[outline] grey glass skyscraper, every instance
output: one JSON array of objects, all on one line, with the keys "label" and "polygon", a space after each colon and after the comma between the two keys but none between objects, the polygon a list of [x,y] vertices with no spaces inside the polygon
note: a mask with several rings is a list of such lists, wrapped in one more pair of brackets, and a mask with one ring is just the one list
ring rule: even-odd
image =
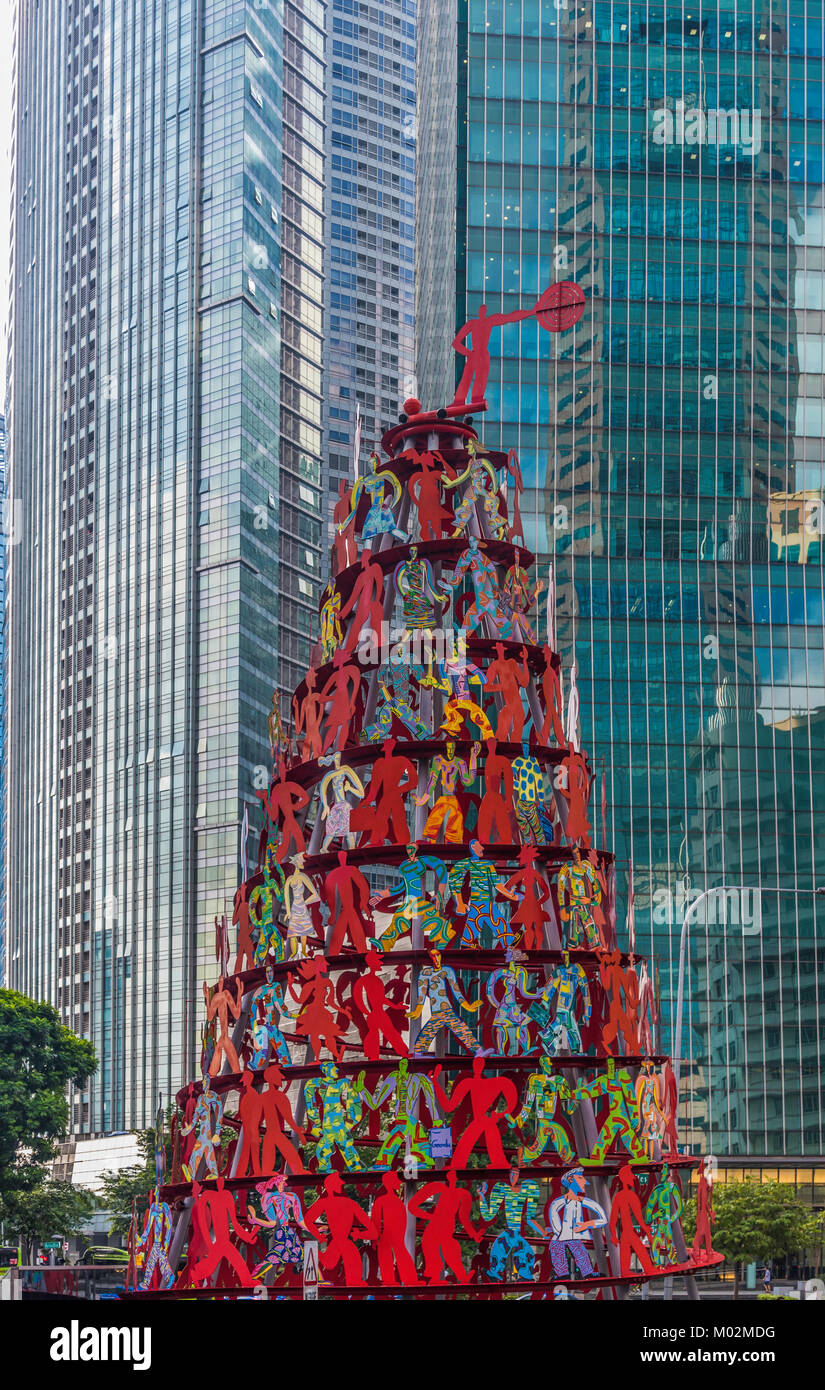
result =
[{"label": "grey glass skyscraper", "polygon": [[352,458],[357,409],[360,404],[363,442],[368,449],[396,419],[400,401],[412,391],[414,367],[415,11],[413,0],[389,0],[378,6],[359,0],[332,0],[327,46],[330,100],[327,134],[329,265],[327,288],[327,394],[325,416],[330,488],[334,498],[341,480],[353,482]]},{"label": "grey glass skyscraper", "polygon": [[12,306],[9,371],[9,491],[24,532],[9,564],[8,983],[57,1004],[67,1024],[94,1040],[101,1064],[87,1091],[74,1097],[75,1130],[97,1132],[143,1125],[197,1061],[194,993],[214,970],[214,918],[225,910],[237,883],[241,810],[249,803],[254,843],[259,787],[271,762],[265,727],[274,687],[291,688],[306,666],[317,593],[321,515],[321,360],[323,297],[324,5],[315,0],[278,4],[257,0],[42,0],[17,6],[13,143]]},{"label": "grey glass skyscraper", "polygon": [[[597,775],[597,823],[605,767],[607,835],[635,889],[636,944],[654,960],[660,984],[663,1048],[683,1050],[688,1140],[722,1154],[769,1158],[822,1152],[821,1066],[825,1036],[825,914],[813,891],[825,881],[825,674],[823,670],[823,244],[823,16],[820,4],[674,6],[563,0],[423,0],[420,9],[418,356],[420,395],[426,406],[440,405],[452,382],[451,337],[484,301],[495,311],[529,307],[552,281],[574,278],[586,293],[585,313],[575,330],[552,338],[533,319],[508,327],[494,340],[486,444],[518,449],[527,490],[522,507],[542,564],[555,557],[559,644],[567,669],[578,660],[582,725]],[[687,918],[684,1028],[673,1038],[681,929],[690,903],[707,890]]]},{"label": "grey glass skyscraper", "polygon": [[7,509],[6,496],[6,432],[5,415],[0,415],[0,527],[0,983],[5,977],[6,930],[5,862],[6,858],[6,762],[7,744],[6,713],[7,691],[6,666],[6,550],[9,540],[14,540],[13,527],[13,514]]}]

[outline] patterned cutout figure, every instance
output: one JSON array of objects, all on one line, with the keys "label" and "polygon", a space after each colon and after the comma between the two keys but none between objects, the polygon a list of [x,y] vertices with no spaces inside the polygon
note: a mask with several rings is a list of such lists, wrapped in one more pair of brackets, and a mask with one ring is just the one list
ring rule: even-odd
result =
[{"label": "patterned cutout figure", "polygon": [[473,587],[474,600],[463,615],[462,626],[468,635],[481,629],[485,616],[490,620],[494,632],[498,630],[498,584],[496,566],[483,552],[482,545],[476,535],[470,535],[468,549],[464,551],[455,566],[452,578],[443,577],[440,582],[443,588],[456,589],[468,575]]},{"label": "patterned cutout figure", "polygon": [[364,727],[363,735],[365,742],[377,742],[389,737],[394,719],[400,723],[411,738],[420,740],[429,736],[429,730],[416,713],[417,690],[413,680],[418,670],[423,678],[423,669],[407,663],[404,654],[396,644],[391,650],[387,659],[378,667],[377,682],[380,698],[376,706],[373,721]]},{"label": "patterned cutout figure", "polygon": [[602,888],[593,865],[588,861],[583,861],[577,845],[572,852],[572,860],[560,869],[557,880],[558,896],[562,922],[566,930],[566,946],[570,948],[581,948],[598,949],[602,945],[593,910],[601,905]]},{"label": "patterned cutout figure", "polygon": [[288,1265],[292,1265],[297,1273],[303,1268],[303,1246],[295,1226],[307,1230],[300,1198],[296,1194],[286,1190],[286,1174],[276,1174],[266,1182],[255,1185],[260,1196],[262,1217],[258,1217],[252,1207],[248,1207],[248,1219],[255,1226],[268,1233],[270,1244],[265,1258],[252,1271],[254,1278],[263,1278],[271,1272],[276,1280]]},{"label": "patterned cutout figure", "polygon": [[528,740],[523,740],[521,754],[512,761],[514,792],[514,811],[523,842],[543,845],[546,840],[540,817],[540,807],[545,799],[544,775],[538,759],[530,752]]},{"label": "patterned cutout figure", "polygon": [[211,1090],[211,1079],[208,1073],[203,1076],[201,1092],[196,1103],[191,1122],[182,1126],[180,1132],[184,1136],[195,1131],[195,1141],[188,1162],[182,1164],[182,1171],[186,1181],[192,1181],[197,1175],[201,1159],[205,1162],[208,1176],[218,1178],[218,1169],[215,1149],[220,1142],[223,1108],[222,1099]]},{"label": "patterned cutout figure", "polygon": [[454,507],[454,524],[453,539],[469,532],[469,524],[474,514],[477,502],[481,503],[492,535],[498,540],[507,539],[507,520],[501,515],[498,488],[498,480],[490,460],[484,456],[484,445],[470,438],[467,443],[468,463],[466,469],[452,480],[442,482],[444,489],[449,490],[467,482],[468,486],[458,505]]},{"label": "patterned cutout figure", "polygon": [[428,804],[430,794],[441,785],[441,792],[429,812],[422,834],[423,842],[435,843],[440,829],[444,824],[445,842],[451,844],[460,844],[464,837],[464,818],[456,794],[458,780],[468,788],[476,777],[478,745],[473,743],[468,764],[456,756],[455,743],[449,740],[446,745],[446,756],[439,754],[433,758],[428,781],[424,793],[414,795],[412,799],[417,806],[422,807]]},{"label": "patterned cutout figure", "polygon": [[450,691],[444,710],[444,717],[439,729],[453,739],[463,732],[465,717],[479,729],[481,738],[485,740],[493,737],[492,725],[481,707],[472,697],[471,685],[486,686],[486,674],[468,660],[460,645],[460,649],[439,662],[438,669],[444,688]]},{"label": "patterned cutout figure", "polygon": [[[483,847],[479,839],[470,841],[470,857],[456,862],[449,874],[449,881],[459,913],[467,916],[460,941],[462,947],[478,948],[486,945],[486,936],[491,935],[493,948],[505,948],[513,944],[511,929],[502,907],[493,900],[497,892],[510,900],[516,900],[516,894],[500,884],[495,869],[483,857]],[[464,879],[468,874],[470,883],[470,895],[466,903],[461,895]]]},{"label": "patterned cutout figure", "polygon": [[321,1062],[321,1076],[307,1081],[305,1091],[306,1114],[311,1126],[311,1134],[318,1139],[316,1150],[317,1169],[320,1173],[331,1171],[333,1153],[337,1149],[348,1169],[361,1172],[363,1166],[354,1146],[351,1133],[361,1121],[363,1113],[361,1101],[358,1091],[347,1078],[340,1077],[338,1069],[333,1062]]},{"label": "patterned cutout figure", "polygon": [[272,1053],[287,1066],[291,1061],[290,1052],[279,1025],[280,1015],[286,1010],[282,983],[274,981],[273,965],[267,965],[264,984],[254,993],[250,1008],[250,1029],[253,1053],[250,1065],[254,1071],[265,1067]]},{"label": "patterned cutout figure", "polygon": [[683,1212],[683,1199],[678,1186],[670,1177],[668,1165],[664,1164],[661,1171],[661,1177],[648,1198],[645,1210],[645,1219],[651,1232],[651,1254],[656,1265],[678,1264],[679,1260],[674,1240],[673,1228]]},{"label": "patterned cutout figure", "polygon": [[[564,951],[562,964],[558,965],[541,990],[532,996],[539,1002],[531,1010],[531,1015],[539,1025],[539,1039],[544,1050],[550,1056],[557,1056],[563,1053],[581,1053],[583,1049],[579,1023],[576,1017],[577,1000],[580,996],[583,1004],[581,1026],[586,1027],[590,1020],[592,1007],[587,977],[580,965],[570,963],[569,952]],[[555,1010],[551,1017],[551,1007],[555,998]]]},{"label": "patterned cutout figure", "polygon": [[[522,963],[527,960],[527,955],[510,947],[506,954],[507,965],[491,973],[486,986],[486,996],[494,1008],[493,1031],[497,1055],[503,1056],[520,1054],[529,1050],[529,1017],[520,1006],[517,997],[519,993],[525,998],[532,998],[527,973]],[[500,984],[503,988],[500,1000],[497,992]]]},{"label": "patterned cutout figure", "polygon": [[646,1159],[645,1150],[637,1136],[640,1125],[638,1110],[629,1072],[623,1067],[616,1071],[615,1058],[607,1057],[607,1071],[591,1081],[578,1083],[573,1093],[574,1102],[578,1102],[585,1098],[592,1100],[603,1097],[608,1101],[608,1110],[590,1158],[582,1162],[601,1163],[615,1141],[619,1140],[631,1156],[631,1162],[640,1162]]},{"label": "patterned cutout figure", "polygon": [[522,1130],[532,1111],[535,1111],[535,1134],[533,1143],[523,1148],[523,1157],[530,1164],[536,1164],[550,1145],[565,1163],[573,1159],[573,1149],[565,1129],[555,1118],[559,1101],[568,1108],[571,1100],[571,1091],[564,1077],[553,1072],[549,1057],[542,1057],[540,1061],[540,1071],[532,1073],[527,1080],[524,1102],[514,1121],[515,1126]]},{"label": "patterned cutout figure", "polygon": [[379,1110],[392,1096],[393,1100],[392,1116],[389,1121],[386,1136],[374,1161],[374,1167],[388,1169],[397,1161],[399,1150],[403,1148],[411,1158],[427,1167],[435,1166],[430,1150],[427,1132],[418,1115],[419,1100],[424,1100],[434,1121],[439,1122],[448,1098],[438,1082],[440,1066],[436,1067],[431,1076],[421,1073],[410,1073],[408,1059],[402,1058],[396,1070],[383,1078],[372,1094],[365,1088],[365,1072],[360,1073],[356,1083],[356,1089],[364,1103],[373,1111]]},{"label": "patterned cutout figure", "polygon": [[270,957],[277,963],[285,958],[284,942],[277,921],[278,913],[283,904],[285,876],[281,865],[268,854],[263,873],[263,883],[254,887],[249,896],[250,917],[257,927],[254,954],[254,965],[259,966],[264,965]]},{"label": "patterned cutout figure", "polygon": [[640,1137],[648,1157],[652,1160],[655,1156],[655,1147],[661,1145],[666,1122],[663,1114],[660,1079],[654,1068],[652,1059],[646,1058],[636,1079],[635,1091],[641,1122]]},{"label": "patterned cutout figure", "polygon": [[321,780],[319,794],[322,818],[325,822],[322,851],[326,851],[334,839],[341,839],[350,850],[356,846],[356,836],[351,830],[351,819],[352,807],[348,799],[350,794],[359,802],[365,794],[364,785],[352,767],[341,764],[341,754],[337,751],[332,757],[333,767]]},{"label": "patterned cutout figure", "polygon": [[[401,487],[395,474],[388,470],[379,470],[379,456],[374,451],[369,454],[368,465],[369,471],[356,480],[351,493],[349,515],[338,524],[338,530],[341,534],[355,516],[362,495],[368,498],[369,506],[361,530],[362,543],[371,544],[373,540],[389,534],[402,541],[408,540],[407,533],[396,526],[393,509],[401,497]],[[384,501],[387,487],[390,491],[390,502]]]},{"label": "patterned cutout figure", "polygon": [[286,939],[289,959],[304,958],[309,954],[308,939],[315,930],[309,908],[321,901],[313,880],[304,872],[305,855],[300,853],[292,857],[293,872],[286,878],[284,889],[284,907],[287,923]]},{"label": "patterned cutout figure", "polygon": [[587,1247],[592,1238],[590,1232],[607,1225],[607,1217],[602,1206],[586,1195],[587,1180],[581,1167],[574,1167],[561,1178],[563,1193],[550,1204],[548,1216],[551,1233],[550,1253],[555,1275],[560,1278],[569,1278],[568,1255],[573,1258],[580,1278],[588,1278],[595,1274]]},{"label": "patterned cutout figure", "polygon": [[506,1276],[508,1259],[513,1261],[515,1279],[534,1280],[535,1253],[522,1232],[524,1223],[540,1237],[544,1237],[546,1232],[536,1219],[541,1197],[541,1187],[534,1179],[522,1180],[519,1168],[513,1165],[507,1182],[500,1181],[495,1184],[488,1200],[488,1182],[483,1182],[478,1189],[480,1214],[485,1221],[493,1221],[502,1209],[506,1228],[498,1234],[491,1247],[487,1275],[492,1280],[503,1280]]},{"label": "patterned cutout figure", "polygon": [[149,1290],[155,1269],[160,1267],[160,1287],[164,1289],[172,1288],[174,1281],[174,1275],[170,1265],[168,1255],[172,1229],[172,1220],[170,1206],[160,1199],[160,1188],[156,1183],[153,1198],[146,1214],[144,1228],[140,1241],[140,1250],[147,1252],[143,1275],[139,1287],[143,1290]]},{"label": "patterned cutout figure", "polygon": [[441,964],[441,951],[430,950],[431,964],[421,968],[418,983],[418,1003],[407,1015],[413,1020],[422,1014],[425,1000],[429,999],[431,1011],[430,1018],[418,1035],[414,1045],[414,1055],[419,1056],[427,1052],[441,1030],[446,1027],[473,1054],[480,1051],[479,1044],[464,1021],[456,1013],[451,1002],[451,996],[466,1013],[476,1013],[481,1008],[482,999],[470,1004],[465,998],[455,972],[452,968]]},{"label": "patterned cutout figure", "polygon": [[[444,915],[444,901],[449,887],[447,870],[441,860],[431,855],[420,855],[418,845],[411,842],[407,847],[407,856],[399,866],[402,900],[394,912],[389,925],[381,937],[371,943],[383,952],[389,952],[400,938],[411,931],[414,919],[418,916],[428,947],[440,949],[447,946],[455,933]],[[435,896],[431,896],[426,892],[425,882],[428,869],[433,872],[436,882]],[[389,898],[397,896],[399,890],[394,889]]]}]

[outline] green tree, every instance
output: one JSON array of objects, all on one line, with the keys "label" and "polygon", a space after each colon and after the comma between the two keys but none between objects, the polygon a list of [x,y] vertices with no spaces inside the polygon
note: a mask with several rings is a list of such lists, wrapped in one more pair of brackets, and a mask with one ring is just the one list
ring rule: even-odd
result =
[{"label": "green tree", "polygon": [[[734,1297],[738,1297],[741,1263],[766,1262],[786,1254],[801,1252],[820,1242],[822,1234],[822,1217],[815,1214],[799,1199],[790,1185],[778,1182],[762,1182],[750,1179],[742,1182],[730,1182],[713,1186],[713,1203],[717,1218],[712,1237],[713,1248],[734,1264]],[[692,1242],[696,1224],[696,1198],[686,1202],[682,1227],[689,1246]]]},{"label": "green tree", "polygon": [[92,1043],[79,1038],[61,1023],[57,1010],[45,1003],[38,1003],[15,991],[0,989],[0,1200],[17,1191],[30,1191],[43,1185],[48,1163],[56,1151],[56,1141],[66,1134],[69,1116],[66,1089],[69,1082],[82,1086],[98,1065]]},{"label": "green tree", "polygon": [[47,1180],[28,1190],[17,1189],[5,1194],[0,1203],[0,1218],[3,1222],[7,1238],[13,1235],[19,1237],[25,1248],[24,1262],[31,1263],[32,1247],[54,1237],[65,1239],[80,1232],[85,1228],[98,1204],[95,1194],[64,1180]]}]

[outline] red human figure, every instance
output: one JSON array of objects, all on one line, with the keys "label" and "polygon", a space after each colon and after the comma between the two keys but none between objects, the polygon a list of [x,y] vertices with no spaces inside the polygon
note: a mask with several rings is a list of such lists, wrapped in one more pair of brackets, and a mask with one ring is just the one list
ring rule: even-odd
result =
[{"label": "red human figure", "polygon": [[354,538],[355,518],[353,514],[350,524],[341,531],[337,528],[351,515],[350,488],[345,480],[340,479],[338,489],[338,500],[333,511],[334,531],[335,538],[333,548],[336,576],[356,561],[357,549]]},{"label": "red human figure", "polygon": [[560,790],[568,805],[568,813],[565,833],[569,842],[590,845],[591,826],[587,817],[587,809],[590,791],[590,779],[584,755],[580,753],[569,752],[562,761],[561,765],[565,770],[565,776]]},{"label": "red human figure", "polygon": [[513,481],[513,494],[512,523],[508,528],[508,538],[511,544],[515,544],[516,536],[522,544],[524,544],[524,535],[523,524],[520,511],[520,497],[524,489],[523,480],[519,462],[515,449],[511,447],[507,456],[506,466],[508,477]]},{"label": "red human figure", "polygon": [[497,752],[497,743],[495,739],[486,739],[485,744],[487,752],[484,764],[484,778],[485,792],[479,807],[477,829],[478,838],[483,844],[513,843],[513,831],[510,815],[513,809],[513,775],[510,760]]},{"label": "red human figure", "polygon": [[495,647],[496,657],[487,667],[486,695],[497,693],[503,695],[503,705],[499,711],[495,734],[498,742],[521,742],[525,719],[525,714],[520,691],[528,686],[530,677],[527,662],[526,647],[521,647],[521,664],[506,656],[503,642],[497,642]]},{"label": "red human figure", "polygon": [[333,659],[333,672],[320,695],[323,703],[330,702],[326,715],[326,724],[321,753],[326,753],[332,748],[339,750],[346,746],[360,688],[362,675],[358,667],[352,663],[347,663],[344,651],[339,648]]},{"label": "red human figure", "polygon": [[280,840],[274,858],[281,864],[290,852],[306,853],[306,844],[303,832],[295,818],[295,812],[302,809],[308,804],[309,795],[299,784],[287,780],[286,768],[283,759],[279,759],[279,776],[271,785],[268,794],[258,790],[256,795],[261,799],[271,824],[276,827],[280,821],[281,829]]},{"label": "red human figure", "polygon": [[193,1207],[193,1221],[208,1252],[191,1268],[192,1281],[206,1281],[224,1262],[233,1271],[241,1287],[255,1287],[259,1281],[255,1280],[241,1254],[232,1242],[232,1232],[244,1243],[251,1244],[258,1241],[258,1232],[247,1230],[239,1224],[232,1192],[224,1191],[224,1177],[218,1176],[214,1190],[210,1188],[199,1192]]},{"label": "red human figure", "polygon": [[294,735],[297,748],[301,734],[304,740],[300,746],[300,754],[301,762],[319,758],[323,750],[320,728],[320,722],[324,709],[324,696],[316,691],[317,671],[312,667],[307,671],[304,683],[307,691],[300,702],[296,694],[292,700]]},{"label": "red human figure", "polygon": [[248,883],[244,882],[235,893],[232,923],[237,926],[237,948],[233,974],[237,975],[254,967],[254,953],[255,947],[251,933],[248,894]]},{"label": "red human figure", "polygon": [[352,990],[353,1003],[362,1013],[368,1026],[362,1048],[370,1061],[377,1061],[380,1055],[380,1044],[382,1037],[398,1056],[409,1056],[409,1050],[391,1020],[387,1008],[389,1001],[380,973],[385,957],[372,949],[367,951],[365,958],[366,972],[357,979]]},{"label": "red human figure", "polygon": [[215,1043],[214,1051],[208,1069],[209,1075],[214,1077],[219,1074],[225,1057],[231,1072],[236,1073],[241,1070],[236,1049],[229,1033],[229,1021],[230,1015],[236,1022],[241,1014],[243,994],[243,983],[238,979],[236,983],[236,994],[234,998],[225,984],[225,977],[220,975],[214,995],[210,996],[207,984],[203,982],[203,993],[207,1007],[206,1014],[208,1023],[217,1015],[219,1030]]},{"label": "red human figure", "polygon": [[196,1142],[196,1137],[193,1120],[197,1103],[197,1098],[194,1083],[190,1082],[186,1089],[186,1099],[184,1103],[183,1112],[180,1128],[181,1143],[180,1148],[180,1157],[181,1165],[188,1164],[190,1158]]},{"label": "red human figure", "polygon": [[327,954],[332,957],[340,953],[347,931],[356,952],[363,953],[367,948],[364,922],[371,923],[370,888],[367,880],[357,867],[348,863],[346,851],[337,851],[338,866],[326,876],[323,890],[334,926],[327,949]]},{"label": "red human figure", "polygon": [[175,1284],[176,1288],[194,1287],[193,1271],[200,1260],[207,1254],[209,1247],[208,1232],[206,1238],[200,1224],[195,1221],[195,1211],[202,1188],[198,1181],[194,1180],[192,1184],[193,1211],[189,1232],[186,1263],[184,1268],[178,1276]]},{"label": "red human figure", "polygon": [[241,1094],[238,1106],[238,1116],[241,1125],[240,1138],[240,1147],[234,1176],[241,1177],[247,1176],[250,1166],[253,1176],[261,1175],[260,1131],[264,1113],[262,1095],[253,1087],[254,1073],[247,1069],[241,1074]]},{"label": "red human figure", "polygon": [[417,776],[413,765],[406,757],[394,755],[397,740],[390,738],[383,743],[383,756],[374,763],[370,782],[362,802],[352,813],[350,825],[359,830],[371,830],[366,844],[376,846],[388,842],[403,846],[408,843],[409,837],[404,800],[407,792],[417,786]]},{"label": "red human figure", "polygon": [[545,718],[539,736],[541,744],[548,745],[551,727],[558,747],[568,747],[561,716],[562,698],[559,677],[553,661],[553,655],[550,648],[546,646],[542,650],[545,664],[541,687]]},{"label": "red human figure", "polygon": [[518,1092],[512,1080],[506,1077],[484,1076],[485,1057],[476,1053],[472,1063],[472,1077],[460,1080],[453,1089],[446,1110],[454,1112],[466,1098],[470,1101],[472,1118],[465,1128],[454,1152],[450,1166],[455,1169],[464,1167],[476,1144],[483,1140],[489,1157],[489,1166],[496,1168],[508,1168],[500,1135],[500,1127],[505,1119],[505,1113],[492,1109],[500,1098],[504,1100],[507,1114],[514,1114],[518,1105]]},{"label": "red human figure", "polygon": [[550,891],[544,877],[535,867],[537,848],[534,844],[525,844],[519,852],[519,868],[504,885],[505,889],[520,893],[521,900],[517,909],[510,913],[510,927],[520,926],[523,930],[522,947],[528,951],[541,949],[545,946],[544,925],[550,918],[541,906],[550,898]]},{"label": "red human figure", "polygon": [[305,1131],[297,1125],[287,1094],[287,1083],[279,1065],[272,1063],[263,1073],[268,1088],[261,1093],[262,1113],[265,1129],[261,1157],[261,1171],[264,1176],[275,1172],[275,1158],[276,1152],[282,1156],[287,1173],[302,1174],[307,1171],[295,1146],[284,1132],[287,1125],[297,1136],[300,1143],[304,1143]]},{"label": "red human figure", "polygon": [[366,549],[361,552],[360,561],[361,568],[349,598],[342,607],[339,616],[342,623],[345,617],[352,611],[353,619],[343,650],[347,656],[355,650],[361,630],[366,626],[372,630],[378,640],[384,616],[384,579],[382,567],[373,557],[370,550]]},{"label": "red human figure", "polygon": [[668,1144],[668,1152],[670,1156],[678,1155],[678,1134],[676,1125],[679,1099],[678,1094],[678,1085],[669,1059],[666,1059],[661,1074],[663,1102],[663,1110],[666,1127],[665,1137]]},{"label": "red human figure", "polygon": [[[644,1219],[639,1193],[634,1174],[629,1164],[624,1163],[618,1173],[619,1190],[612,1197],[611,1213],[609,1226],[611,1238],[618,1245],[620,1260],[620,1271],[623,1276],[632,1275],[631,1254],[635,1252],[644,1273],[651,1274],[655,1272],[655,1267],[642,1240],[643,1234],[650,1241],[651,1233]],[[638,1233],[634,1221],[639,1228]]]},{"label": "red human figure", "polygon": [[[456,1236],[456,1223],[460,1225],[465,1234],[476,1243],[481,1239],[481,1233],[471,1223],[472,1197],[469,1190],[457,1186],[457,1175],[451,1168],[446,1175],[446,1182],[430,1182],[415,1193],[408,1204],[410,1214],[427,1223],[421,1239],[421,1249],[424,1261],[424,1275],[430,1284],[441,1284],[446,1282],[441,1275],[445,1264],[460,1285],[469,1283],[472,1276],[462,1263],[460,1244]],[[427,1210],[426,1203],[433,1200],[433,1210]]]},{"label": "red human figure", "polygon": [[420,455],[411,450],[398,458],[407,457],[420,464],[419,470],[408,479],[407,490],[417,512],[421,541],[438,540],[450,529],[452,515],[442,504],[440,488],[440,470],[435,461],[443,465],[440,455],[428,451]]},{"label": "red human figure", "polygon": [[[490,366],[489,343],[492,329],[501,325],[529,318],[535,314],[537,306],[524,310],[519,310],[506,314],[501,313],[488,315],[486,305],[482,304],[479,309],[477,318],[469,320],[457,333],[452,344],[455,350],[467,359],[452,405],[461,406],[483,400]],[[472,347],[466,347],[467,336],[472,336]],[[467,400],[472,383],[472,396]]]},{"label": "red human figure", "polygon": [[[317,956],[301,962],[297,970],[304,983],[297,998],[298,1010],[295,1033],[306,1037],[314,1055],[315,1062],[319,1063],[323,1041],[335,1060],[341,1060],[340,1039],[344,1034],[329,1006],[334,1006],[338,1012],[333,984],[327,977],[327,963],[325,958]],[[295,998],[292,983],[289,990]],[[349,1011],[342,1009],[344,1015]]]},{"label": "red human figure", "polygon": [[326,1241],[319,1257],[319,1264],[324,1271],[331,1273],[340,1263],[343,1267],[346,1286],[357,1287],[364,1285],[361,1255],[355,1243],[356,1238],[373,1242],[379,1235],[373,1222],[355,1201],[343,1194],[343,1184],[339,1174],[334,1172],[324,1177],[324,1193],[305,1212],[305,1224],[316,1239]]},{"label": "red human figure", "polygon": [[706,1263],[716,1254],[712,1247],[712,1225],[717,1221],[712,1198],[712,1187],[707,1175],[705,1158],[701,1158],[698,1170],[696,1229],[691,1252],[693,1262]]},{"label": "red human figure", "polygon": [[420,1281],[413,1257],[406,1245],[408,1211],[400,1195],[402,1183],[399,1175],[393,1171],[387,1171],[382,1176],[383,1193],[374,1201],[370,1214],[377,1231],[377,1255],[380,1282],[386,1285],[419,1285]]},{"label": "red human figure", "polygon": [[636,975],[621,967],[621,953],[617,950],[612,952],[600,951],[599,971],[602,988],[609,1003],[607,1019],[602,1028],[602,1043],[608,1055],[612,1055],[612,1044],[616,1042],[621,1032],[627,1054],[634,1055],[638,1052],[638,1036],[636,1026],[636,1010],[638,1002]]}]

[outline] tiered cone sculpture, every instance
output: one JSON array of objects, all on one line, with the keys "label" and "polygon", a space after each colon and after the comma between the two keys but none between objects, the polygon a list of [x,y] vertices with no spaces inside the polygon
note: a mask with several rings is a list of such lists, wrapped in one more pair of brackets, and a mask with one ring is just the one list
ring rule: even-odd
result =
[{"label": "tiered cone sculpture", "polygon": [[518,461],[484,448],[462,405],[426,415],[413,400],[336,510],[337,530],[314,662],[293,698],[290,738],[276,713],[270,721],[274,776],[264,802],[259,868],[237,890],[235,974],[224,931],[219,979],[206,992],[201,1079],[179,1094],[171,1170],[157,1190],[133,1264],[137,1296],[230,1296],[266,1285],[269,1297],[301,1298],[306,1254],[319,1265],[321,1297],[495,1297],[516,1289],[535,1298],[620,1298],[642,1281],[691,1272],[716,1262],[708,1227],[713,1208],[703,1175],[703,1230],[689,1252],[682,1236],[683,1181],[694,1160],[677,1152],[675,1084],[666,1059],[654,1054],[640,963],[617,945],[613,856],[591,844],[591,766],[578,746],[574,707],[565,732],[560,659],[537,631],[553,632],[551,604],[520,534]]}]

